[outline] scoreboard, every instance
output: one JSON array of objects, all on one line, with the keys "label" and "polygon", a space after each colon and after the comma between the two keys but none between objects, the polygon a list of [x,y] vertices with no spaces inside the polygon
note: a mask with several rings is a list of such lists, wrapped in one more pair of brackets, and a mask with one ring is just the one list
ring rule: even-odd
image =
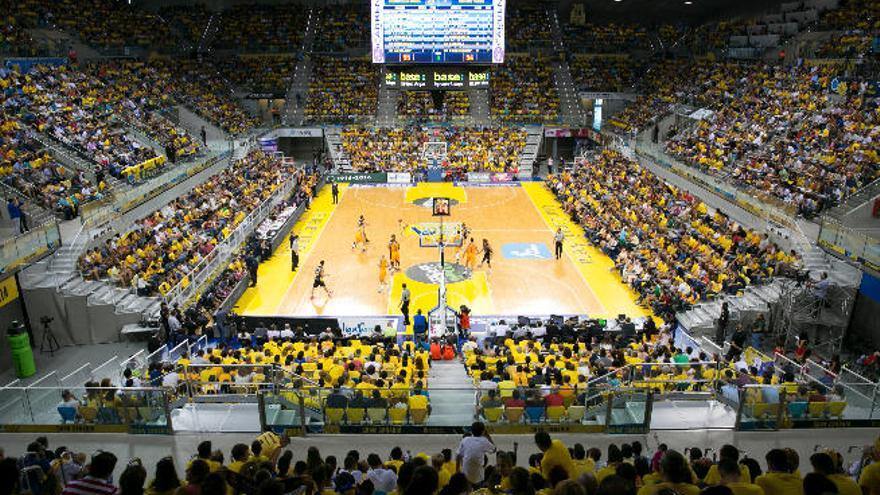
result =
[{"label": "scoreboard", "polygon": [[371,48],[373,63],[408,64],[481,64],[504,63],[504,22],[505,0],[371,0]]},{"label": "scoreboard", "polygon": [[404,90],[463,90],[471,88],[489,88],[489,70],[484,68],[468,67],[397,67],[393,68],[389,67],[386,71],[385,78],[385,87]]}]

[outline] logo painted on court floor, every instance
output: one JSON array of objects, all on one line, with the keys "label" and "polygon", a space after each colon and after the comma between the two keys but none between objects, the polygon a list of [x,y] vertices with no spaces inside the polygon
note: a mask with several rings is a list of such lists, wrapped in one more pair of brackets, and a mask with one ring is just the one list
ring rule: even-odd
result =
[{"label": "logo painted on court floor", "polygon": [[551,259],[552,255],[548,247],[542,243],[509,243],[502,246],[502,255],[507,259],[534,259],[538,260]]},{"label": "logo painted on court floor", "polygon": [[[405,273],[407,277],[417,282],[439,285],[441,280],[442,272],[439,262],[431,262],[415,265],[407,268]],[[446,283],[450,284],[462,282],[472,277],[472,273],[465,266],[455,263],[445,263],[445,271]]]}]

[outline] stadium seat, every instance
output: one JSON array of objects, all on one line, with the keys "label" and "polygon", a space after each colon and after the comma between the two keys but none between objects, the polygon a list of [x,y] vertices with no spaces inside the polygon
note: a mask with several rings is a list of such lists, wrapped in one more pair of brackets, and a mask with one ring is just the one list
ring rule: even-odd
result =
[{"label": "stadium seat", "polygon": [[546,408],[546,413],[548,421],[559,423],[565,415],[566,411],[564,406],[550,406]]},{"label": "stadium seat", "polygon": [[84,406],[79,409],[79,412],[85,422],[90,423],[94,423],[96,420],[98,414],[97,409],[93,407]]},{"label": "stadium seat", "polygon": [[808,407],[808,413],[811,418],[819,418],[824,416],[827,410],[828,402],[809,402]]},{"label": "stadium seat", "polygon": [[365,410],[362,408],[347,408],[346,411],[347,424],[361,424],[364,420],[365,414]]},{"label": "stadium seat", "polygon": [[754,403],[752,410],[752,414],[755,419],[763,419],[768,413],[771,408],[769,404],[760,402],[755,404]]},{"label": "stadium seat", "polygon": [[487,408],[483,408],[483,415],[488,422],[493,423],[500,421],[503,412],[503,408],[499,407],[489,407]]},{"label": "stadium seat", "polygon": [[827,413],[829,417],[842,418],[845,409],[847,405],[847,403],[843,401],[837,401],[828,403]]},{"label": "stadium seat", "polygon": [[428,413],[427,409],[411,409],[410,414],[411,420],[413,424],[424,424],[426,420]]},{"label": "stadium seat", "polygon": [[371,423],[385,423],[387,415],[387,410],[384,408],[367,408],[366,411]]},{"label": "stadium seat", "polygon": [[523,417],[524,409],[520,407],[509,407],[505,409],[505,415],[508,422],[513,423],[519,423]]},{"label": "stadium seat", "polygon": [[345,409],[341,408],[325,408],[325,424],[341,424],[342,422],[345,411]]},{"label": "stadium seat", "polygon": [[808,404],[807,402],[792,402],[788,404],[788,413],[791,418],[802,418],[805,414],[807,410]]},{"label": "stadium seat", "polygon": [[70,423],[75,422],[76,418],[77,412],[76,408],[69,406],[58,406],[58,411],[62,419],[62,423]]},{"label": "stadium seat", "polygon": [[392,407],[388,409],[388,414],[390,422],[395,425],[402,425],[406,423],[406,421],[408,410],[406,407]]},{"label": "stadium seat", "polygon": [[577,406],[573,405],[567,409],[567,413],[569,421],[576,422],[580,423],[583,419],[585,411],[585,406]]},{"label": "stadium seat", "polygon": [[527,406],[525,409],[525,413],[527,418],[530,423],[539,423],[544,419],[545,408],[542,406]]}]

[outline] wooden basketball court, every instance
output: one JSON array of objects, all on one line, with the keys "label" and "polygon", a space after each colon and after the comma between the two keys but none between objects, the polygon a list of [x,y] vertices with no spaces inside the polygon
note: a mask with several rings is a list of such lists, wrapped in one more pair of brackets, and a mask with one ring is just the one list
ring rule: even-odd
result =
[{"label": "wooden basketball court", "polygon": [[[479,247],[485,237],[494,249],[491,272],[486,266],[470,271],[458,266],[447,277],[447,301],[454,309],[465,303],[477,315],[520,315],[585,314],[592,317],[643,316],[649,313],[635,304],[635,294],[621,282],[610,260],[585,242],[582,230],[570,221],[554,198],[541,182],[489,187],[460,187],[445,183],[406,187],[380,186],[340,186],[339,205],[333,205],[329,186],[323,188],[310,209],[293,228],[300,238],[300,267],[292,273],[289,243],[285,240],[270,259],[259,265],[257,286],[246,291],[234,310],[244,316],[373,316],[400,314],[398,306],[403,283],[412,291],[411,314],[421,308],[425,313],[437,305],[437,287],[434,283],[440,249],[419,246],[418,230],[438,221],[429,207],[432,196],[454,199],[451,215],[443,220],[447,223],[466,223]],[[401,270],[388,278],[388,287],[379,292],[379,259],[384,254],[388,259],[388,240],[395,233],[401,245]],[[320,260],[325,260],[326,282],[332,297],[319,290],[311,298],[315,269]],[[359,215],[366,217],[368,244],[366,252],[352,248]],[[564,257],[555,260],[553,234],[559,226],[566,234]],[[446,264],[455,263],[458,248],[446,248]]]}]

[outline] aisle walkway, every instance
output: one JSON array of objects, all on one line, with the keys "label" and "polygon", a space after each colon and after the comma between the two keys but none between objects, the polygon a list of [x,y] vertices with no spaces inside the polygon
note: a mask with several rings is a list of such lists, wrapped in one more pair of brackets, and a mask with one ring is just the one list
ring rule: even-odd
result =
[{"label": "aisle walkway", "polygon": [[461,362],[457,360],[451,361],[433,361],[429,373],[429,388],[431,411],[427,424],[441,426],[464,426],[469,425],[473,422],[475,391],[471,379],[467,374]]}]

